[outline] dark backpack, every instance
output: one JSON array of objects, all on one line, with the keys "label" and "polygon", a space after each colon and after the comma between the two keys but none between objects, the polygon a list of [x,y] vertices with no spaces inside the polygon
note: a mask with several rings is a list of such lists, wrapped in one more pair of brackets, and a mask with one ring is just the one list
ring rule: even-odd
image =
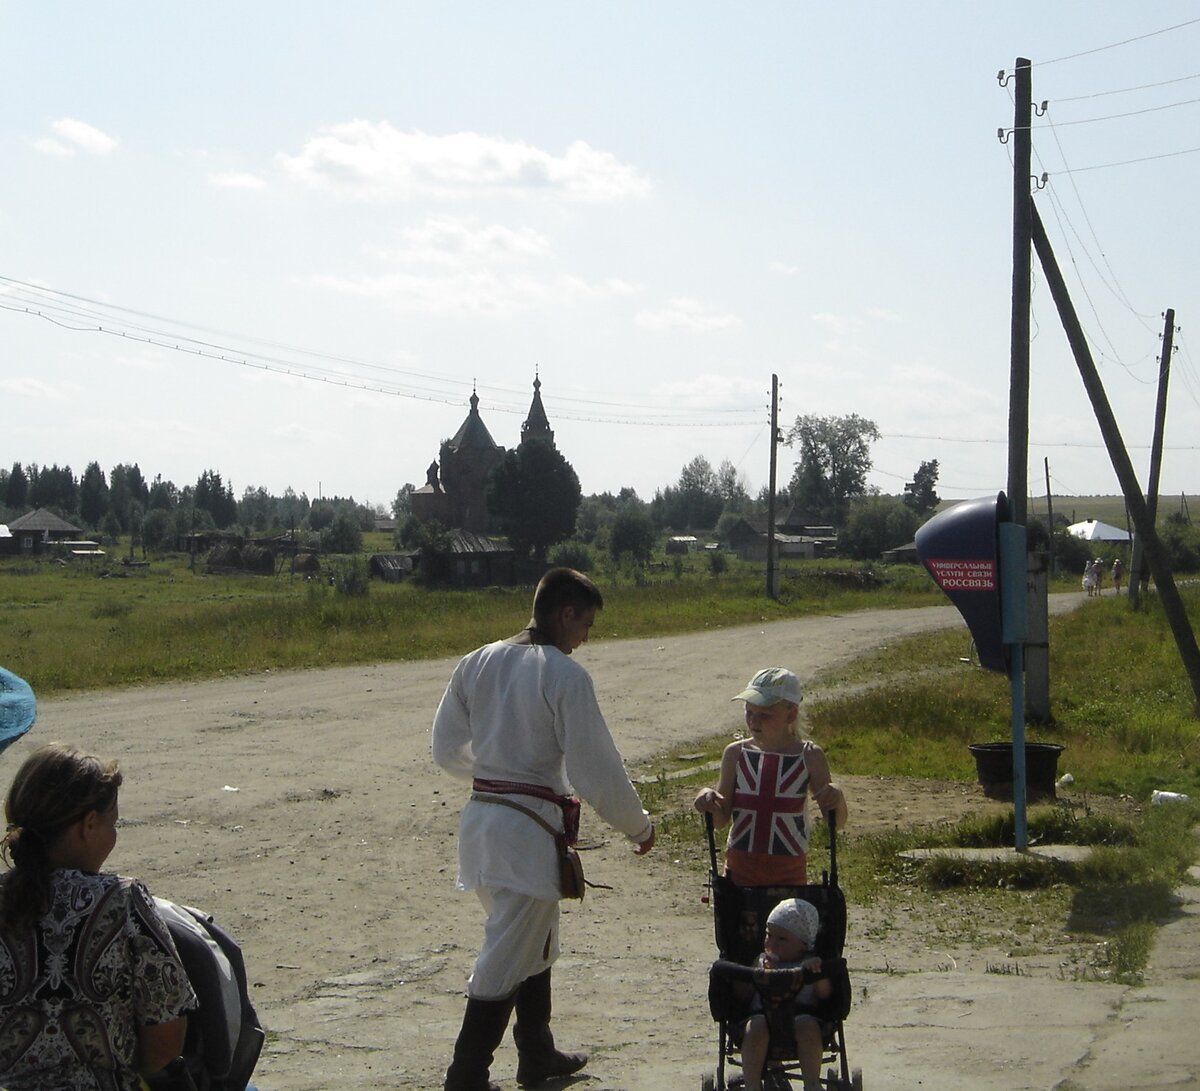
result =
[{"label": "dark backpack", "polygon": [[244,963],[239,945],[207,915],[196,909],[157,898],[153,899],[170,932],[199,1003],[199,1010],[190,1014],[183,1054],[146,1081],[150,1091],[245,1091],[266,1037],[249,997]]}]

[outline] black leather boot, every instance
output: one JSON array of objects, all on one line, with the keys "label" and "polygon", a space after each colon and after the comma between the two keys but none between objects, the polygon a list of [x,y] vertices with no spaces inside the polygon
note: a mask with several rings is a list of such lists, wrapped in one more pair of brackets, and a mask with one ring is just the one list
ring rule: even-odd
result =
[{"label": "black leather boot", "polygon": [[522,1088],[535,1086],[548,1079],[565,1077],[582,1069],[587,1063],[587,1054],[579,1052],[563,1052],[556,1049],[549,1025],[551,1014],[551,970],[548,968],[540,974],[526,979],[517,990],[515,1003],[516,1017],[513,1033],[518,1052],[517,1082]]},{"label": "black leather boot", "polygon": [[455,1044],[453,1060],[445,1075],[444,1091],[501,1091],[499,1086],[489,1081],[489,1071],[495,1051],[503,1039],[515,1001],[515,996],[504,1000],[488,1001],[468,998],[462,1026]]}]

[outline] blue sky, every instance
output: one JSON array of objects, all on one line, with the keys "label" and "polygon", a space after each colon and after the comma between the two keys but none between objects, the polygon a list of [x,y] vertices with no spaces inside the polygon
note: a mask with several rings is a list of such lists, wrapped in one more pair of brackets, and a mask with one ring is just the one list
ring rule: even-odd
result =
[{"label": "blue sky", "polygon": [[[939,459],[942,496],[979,496],[1006,487],[1012,206],[1011,150],[996,135],[1013,124],[1012,90],[996,80],[1020,55],[1033,59],[1033,97],[1051,104],[1034,125],[1035,166],[1050,176],[1037,198],[1140,477],[1146,480],[1163,310],[1177,310],[1163,494],[1200,491],[1200,375],[1187,330],[1199,296],[1200,15],[1190,3],[673,3],[122,3],[0,2],[0,156],[0,463],[132,463],[184,485],[211,467],[233,485],[347,496],[387,505],[403,482],[421,483],[439,444],[461,424],[473,385],[494,440],[515,446],[537,372],[556,440],[589,493],[632,486],[647,500],[696,455],[736,464],[752,492],[768,480],[770,375],[782,381],[782,416],[861,414],[879,425],[871,485],[896,494],[924,459]],[[1056,495],[1120,491],[1040,271],[1034,268],[1030,493],[1044,496],[1047,457]],[[796,454],[783,450],[779,478],[786,484]]]}]

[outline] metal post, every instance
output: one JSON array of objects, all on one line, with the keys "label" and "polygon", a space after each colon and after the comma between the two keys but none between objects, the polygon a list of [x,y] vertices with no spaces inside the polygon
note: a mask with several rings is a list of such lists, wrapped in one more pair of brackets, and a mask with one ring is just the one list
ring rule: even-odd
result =
[{"label": "metal post", "polygon": [[998,524],[1002,641],[1009,648],[1011,704],[1011,728],[1013,751],[1013,792],[1015,849],[1023,852],[1027,847],[1026,808],[1024,642],[1027,636],[1027,588],[1026,577],[1027,533],[1025,527],[1011,522]]},{"label": "metal post", "polygon": [[766,592],[768,598],[774,599],[778,598],[778,583],[776,571],[775,542],[777,456],[778,436],[778,374],[772,374],[770,463],[769,478],[768,519],[766,550]]}]

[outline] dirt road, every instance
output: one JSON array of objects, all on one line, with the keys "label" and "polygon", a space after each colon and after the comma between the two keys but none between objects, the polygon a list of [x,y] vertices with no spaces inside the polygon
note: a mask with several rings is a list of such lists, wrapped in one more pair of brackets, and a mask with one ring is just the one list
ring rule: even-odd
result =
[{"label": "dirt road", "polygon": [[[123,761],[122,832],[111,866],[144,877],[154,892],[210,911],[243,942],[256,1004],[271,1034],[256,1077],[262,1091],[438,1087],[461,1014],[464,983],[481,934],[482,915],[473,897],[454,892],[455,828],[464,790],[434,768],[428,754],[429,722],[453,664],[443,660],[168,685],[44,701],[36,728],[3,757],[8,771],[41,740],[64,739]],[[1048,972],[1030,977],[988,975],[985,963],[967,958],[949,964],[872,948],[851,917],[847,951],[856,998],[847,1029],[850,1057],[872,1088],[1084,1088],[1184,1086],[1200,1065],[1191,1004],[1196,998],[1196,899],[1182,908],[1178,943],[1164,940],[1175,966],[1141,990],[1069,983]],[[715,1034],[705,1003],[707,966],[713,956],[711,924],[697,876],[661,851],[637,860],[592,817],[585,819],[588,877],[614,886],[564,907],[563,955],[555,970],[556,1029],[562,1043],[589,1049],[593,1056],[580,1091],[694,1089],[715,1058]],[[576,655],[591,671],[617,742],[631,765],[670,747],[737,728],[741,712],[728,699],[759,666],[783,662],[807,680],[840,662],[908,634],[962,623],[951,607],[809,619],[680,637],[586,645]],[[983,798],[963,787],[848,782],[854,822],[863,827],[914,806],[934,809],[911,818],[954,817]],[[506,1042],[492,1074],[514,1087],[515,1053]]]}]

